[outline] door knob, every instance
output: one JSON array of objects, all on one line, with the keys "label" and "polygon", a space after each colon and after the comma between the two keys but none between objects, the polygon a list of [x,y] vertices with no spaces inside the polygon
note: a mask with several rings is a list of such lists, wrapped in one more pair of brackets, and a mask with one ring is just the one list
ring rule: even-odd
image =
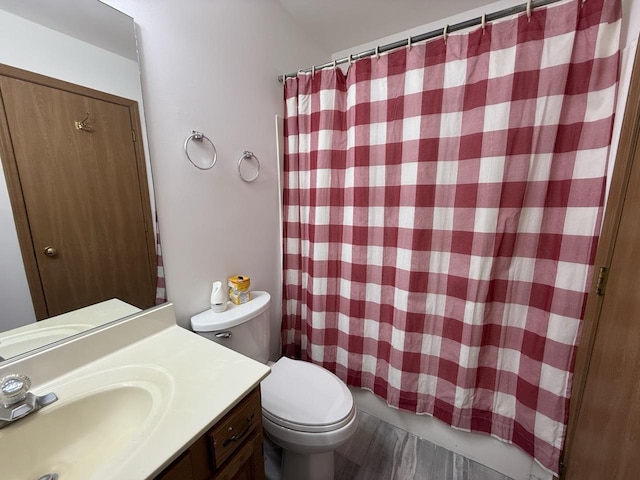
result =
[{"label": "door knob", "polygon": [[44,248],[44,254],[50,257],[54,257],[57,256],[57,251],[54,247],[50,246],[48,246]]}]

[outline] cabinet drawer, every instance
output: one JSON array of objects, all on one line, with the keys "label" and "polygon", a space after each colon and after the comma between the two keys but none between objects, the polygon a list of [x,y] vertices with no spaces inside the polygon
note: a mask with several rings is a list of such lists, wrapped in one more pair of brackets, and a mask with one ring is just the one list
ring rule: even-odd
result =
[{"label": "cabinet drawer", "polygon": [[217,471],[212,480],[265,480],[264,469],[264,459],[262,453],[262,433],[256,430],[236,451],[229,459],[220,470]]},{"label": "cabinet drawer", "polygon": [[212,462],[216,469],[220,467],[225,460],[235,451],[252,432],[261,427],[261,409],[259,389],[255,389],[243,400],[226,415],[221,422],[208,432]]}]

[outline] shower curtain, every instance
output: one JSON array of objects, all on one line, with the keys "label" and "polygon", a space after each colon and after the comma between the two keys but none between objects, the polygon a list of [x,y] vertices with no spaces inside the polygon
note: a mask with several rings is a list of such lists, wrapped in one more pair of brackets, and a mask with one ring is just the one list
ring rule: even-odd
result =
[{"label": "shower curtain", "polygon": [[156,246],[156,290],[155,305],[159,305],[167,301],[166,288],[163,260],[160,237],[159,225],[156,211],[155,218]]},{"label": "shower curtain", "polygon": [[620,3],[613,0],[573,0],[455,35],[353,62],[346,75],[339,69],[324,69],[285,80],[285,153],[283,205],[284,263],[282,342],[284,354],[321,364],[351,385],[369,389],[395,407],[438,418],[459,429],[489,434],[519,447],[556,474],[564,438],[573,364],[601,221],[606,165],[617,85]]}]

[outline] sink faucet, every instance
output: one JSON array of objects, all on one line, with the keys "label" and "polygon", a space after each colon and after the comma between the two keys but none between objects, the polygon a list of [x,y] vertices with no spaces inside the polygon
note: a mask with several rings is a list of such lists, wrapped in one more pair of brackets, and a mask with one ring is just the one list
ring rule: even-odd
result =
[{"label": "sink faucet", "polygon": [[58,400],[57,396],[52,392],[42,396],[38,396],[30,392],[31,380],[27,376],[16,374],[8,374],[0,379],[0,429],[19,419],[44,407]]}]

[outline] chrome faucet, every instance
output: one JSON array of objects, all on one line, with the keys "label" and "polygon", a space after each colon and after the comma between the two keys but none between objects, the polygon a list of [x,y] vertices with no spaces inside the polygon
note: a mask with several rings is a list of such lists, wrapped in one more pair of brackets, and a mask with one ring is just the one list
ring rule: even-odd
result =
[{"label": "chrome faucet", "polygon": [[57,396],[52,392],[42,396],[38,396],[30,392],[31,380],[27,376],[16,374],[8,374],[0,379],[0,429],[19,419],[44,407],[58,400]]}]

